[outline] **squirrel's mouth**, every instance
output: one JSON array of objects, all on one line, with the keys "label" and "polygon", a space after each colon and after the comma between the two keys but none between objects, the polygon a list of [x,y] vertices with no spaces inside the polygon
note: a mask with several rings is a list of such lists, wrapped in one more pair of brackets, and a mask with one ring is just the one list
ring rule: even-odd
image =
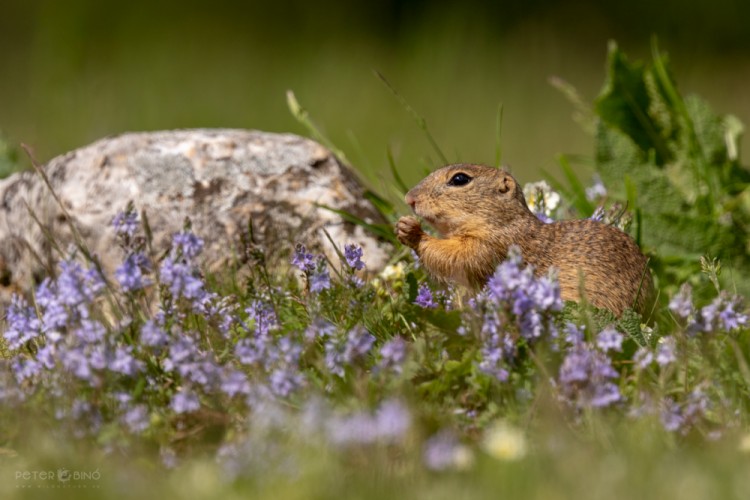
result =
[{"label": "squirrel's mouth", "polygon": [[420,210],[418,204],[412,204],[412,209],[413,213],[422,219],[435,229],[441,236],[445,237],[449,232],[448,228],[445,224],[441,222],[439,217],[434,214],[428,214],[423,212],[425,211]]},{"label": "squirrel's mouth", "polygon": [[445,224],[441,223],[436,217],[430,215],[426,215],[420,214],[415,211],[415,213],[436,230],[441,236],[445,237],[449,231]]}]

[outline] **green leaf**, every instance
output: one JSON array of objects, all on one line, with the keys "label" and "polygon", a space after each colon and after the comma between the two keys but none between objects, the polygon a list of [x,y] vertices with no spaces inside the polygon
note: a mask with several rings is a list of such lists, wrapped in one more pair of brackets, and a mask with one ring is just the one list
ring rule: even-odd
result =
[{"label": "green leaf", "polygon": [[609,45],[608,64],[608,78],[604,90],[595,103],[595,112],[606,124],[621,131],[631,139],[643,153],[648,154],[651,150],[655,151],[657,164],[661,165],[670,159],[671,155],[660,129],[659,124],[648,114],[651,102],[645,80],[647,69],[643,63],[630,63],[614,42]]},{"label": "green leaf", "polygon": [[409,272],[406,277],[406,283],[408,286],[408,303],[414,303],[418,294],[419,285],[415,275],[413,272]]}]

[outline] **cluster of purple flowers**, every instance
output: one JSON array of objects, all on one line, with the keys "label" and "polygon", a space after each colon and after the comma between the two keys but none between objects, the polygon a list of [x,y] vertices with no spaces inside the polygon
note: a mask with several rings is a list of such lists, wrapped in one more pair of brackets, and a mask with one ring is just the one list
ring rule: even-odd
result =
[{"label": "cluster of purple flowers", "polygon": [[407,345],[404,339],[400,337],[396,337],[383,344],[380,350],[381,360],[377,368],[380,370],[391,370],[396,373],[401,373],[403,364],[406,359],[407,351]]},{"label": "cluster of purple flowers", "polygon": [[[553,325],[549,322],[545,322],[545,314],[561,310],[563,305],[561,300],[558,281],[548,276],[535,277],[533,267],[524,265],[519,248],[514,246],[509,249],[508,258],[500,264],[495,272],[488,282],[485,295],[485,303],[505,312],[507,316],[515,319],[516,326],[521,336],[528,340],[540,338],[545,329],[551,332]],[[490,322],[496,318],[490,317]]]},{"label": "cluster of purple flowers", "polygon": [[473,309],[482,315],[481,337],[482,341],[480,370],[502,381],[506,381],[509,375],[506,364],[516,356],[517,346],[520,339],[528,343],[536,342],[545,334],[551,338],[557,337],[557,333],[553,320],[554,313],[562,309],[558,282],[550,277],[535,277],[533,267],[524,265],[519,248],[511,247],[508,258],[499,265],[483,291],[471,303]]},{"label": "cluster of purple flowers", "polygon": [[133,210],[129,208],[126,211],[120,212],[113,218],[112,225],[117,235],[126,237],[132,239],[135,235],[140,225],[138,218],[138,214]]},{"label": "cluster of purple flowers", "polygon": [[666,430],[673,432],[678,432],[685,434],[693,427],[704,419],[710,409],[711,404],[705,392],[699,387],[689,393],[685,401],[681,404],[669,397],[664,400],[660,415],[662,424]]},{"label": "cluster of purple flowers", "polygon": [[358,325],[353,328],[344,336],[333,336],[329,338],[325,345],[325,362],[326,366],[331,373],[340,377],[344,377],[345,373],[345,368],[353,364],[358,360],[364,358],[371,350],[375,342],[375,337],[371,334],[361,325]]},{"label": "cluster of purple flowers", "polygon": [[655,362],[659,367],[665,367],[673,363],[677,360],[676,342],[675,337],[669,336],[660,339],[655,351],[645,347],[640,347],[634,355],[633,360],[636,366],[640,369],[645,369]]},{"label": "cluster of purple flowers", "polygon": [[464,449],[455,433],[449,430],[442,430],[428,439],[425,443],[423,449],[423,462],[428,469],[439,471],[455,468],[460,464],[461,454]]},{"label": "cluster of purple flowers", "polygon": [[[58,417],[84,420],[91,433],[103,428],[107,418],[114,418],[127,433],[144,434],[153,421],[189,422],[184,415],[202,416],[201,408],[240,404],[253,408],[252,423],[257,429],[276,417],[273,408],[303,398],[306,390],[320,385],[325,392],[373,379],[381,392],[388,377],[403,377],[410,347],[401,330],[395,328],[386,334],[387,341],[379,343],[362,316],[352,317],[351,311],[361,314],[362,281],[356,275],[365,268],[362,248],[347,243],[341,256],[341,284],[333,281],[325,258],[298,244],[290,263],[304,274],[308,290],[290,306],[289,296],[265,283],[248,304],[210,291],[197,265],[205,242],[187,230],[174,235],[171,250],[159,263],[150,259],[138,234],[138,217],[133,211],[118,215],[113,223],[126,255],[115,271],[113,283],[107,283],[96,267],[86,268],[72,259],[62,261],[56,278],[48,278],[37,288],[34,305],[14,296],[6,314],[7,328],[3,335],[14,356],[8,361],[17,387],[28,395],[39,389],[66,402],[57,409]],[[613,359],[626,356],[625,336],[612,325],[587,338],[582,327],[570,323],[558,334],[555,324],[563,307],[558,284],[552,276],[536,277],[532,267],[524,265],[519,248],[512,248],[506,261],[500,264],[484,289],[463,313],[462,337],[451,339],[479,352],[475,368],[499,381],[507,382],[524,348],[550,340],[553,356],[562,359],[554,382],[561,400],[576,410],[608,407],[625,401]],[[372,411],[318,413],[313,427],[328,442],[340,447],[402,443],[412,428],[413,416],[400,399],[387,399]],[[706,307],[695,309],[690,288],[686,284],[668,305],[690,334],[732,331],[749,323],[737,297],[722,294]],[[660,417],[666,430],[684,432],[707,415],[711,405],[704,391],[696,389],[679,397],[674,393],[654,404],[652,414]],[[439,431],[424,444],[423,457],[426,467],[437,470],[454,467],[468,459],[456,433]],[[632,358],[636,378],[676,363],[678,353],[677,336],[667,336],[652,348],[640,347]],[[450,308],[449,297],[421,284],[414,303],[423,309]],[[424,346],[424,356],[447,356],[448,348]],[[142,298],[159,300],[153,308],[139,308]],[[0,384],[0,401],[14,391]],[[282,320],[301,310],[294,323],[282,324]],[[238,447],[226,446],[221,453],[236,455]],[[251,453],[270,444],[253,441]],[[174,452],[165,451],[166,462],[175,462]],[[473,319],[477,336],[466,335]],[[302,413],[299,422],[313,414]]]},{"label": "cluster of purple flowers", "polygon": [[700,309],[694,309],[691,286],[686,283],[681,286],[679,291],[670,301],[669,308],[676,316],[687,322],[687,332],[692,335],[703,333],[712,333],[719,330],[732,331],[748,325],[748,315],[740,312],[741,306],[741,296],[731,296],[725,292],[721,292],[711,303]]},{"label": "cluster of purple flowers", "polygon": [[[18,352],[12,362],[19,383],[31,378],[35,379],[56,368],[69,373],[93,387],[102,386],[107,373],[116,373],[132,377],[142,370],[143,363],[133,358],[131,347],[123,345],[107,335],[107,328],[100,318],[92,316],[91,305],[97,300],[105,286],[103,279],[95,269],[86,270],[74,260],[64,260],[59,267],[60,271],[56,279],[47,278],[37,289],[36,302],[39,312],[18,297],[14,298],[7,315],[8,327],[4,336],[10,347]],[[23,349],[34,341],[35,349]]]},{"label": "cluster of purple flowers", "polygon": [[618,375],[608,355],[608,351],[620,351],[624,337],[618,331],[611,327],[602,330],[597,336],[593,344],[584,340],[582,331],[574,325],[568,324],[566,339],[572,344],[566,353],[559,371],[558,387],[561,398],[575,408],[580,409],[592,407],[607,407],[623,399],[618,386],[614,382]]},{"label": "cluster of purple flowers", "polygon": [[299,363],[302,347],[289,336],[277,336],[272,333],[280,327],[273,305],[266,301],[256,300],[245,310],[254,323],[252,328],[243,323],[242,328],[246,334],[235,344],[235,355],[242,364],[261,369],[267,376],[267,381],[272,392],[284,398],[303,385],[304,379],[299,370]]},{"label": "cluster of purple flowers", "polygon": [[[126,257],[114,274],[120,289],[108,288],[96,265],[88,269],[71,258],[61,261],[57,278],[47,278],[36,290],[34,308],[19,297],[14,297],[7,313],[8,329],[2,334],[15,355],[9,362],[17,382],[29,392],[42,390],[61,399],[57,415],[74,417],[101,418],[96,406],[79,397],[65,410],[65,395],[79,393],[78,384],[96,388],[107,387],[122,424],[131,432],[140,433],[148,426],[152,405],[162,400],[158,395],[163,387],[176,387],[169,397],[169,407],[176,413],[192,412],[200,407],[201,394],[223,393],[230,397],[250,393],[250,384],[246,374],[229,363],[220,363],[201,332],[183,329],[186,312],[178,307],[178,300],[185,299],[190,311],[199,312],[206,321],[217,319],[218,330],[226,335],[238,321],[229,302],[206,289],[194,263],[203,248],[203,241],[192,233],[182,232],[174,236],[172,250],[159,267],[158,272],[163,291],[157,312],[138,327],[127,315],[118,323],[112,324],[110,309],[122,302],[120,298],[152,285],[153,265],[133,242],[138,230],[138,217],[132,212],[118,215],[114,222],[116,233],[126,239]],[[148,384],[138,399],[116,389],[133,386],[136,379],[148,380]],[[269,316],[258,313],[253,319],[261,330],[268,330]],[[159,366],[155,372],[149,366]]]},{"label": "cluster of purple flowers", "polygon": [[412,420],[411,414],[403,403],[397,400],[386,400],[373,413],[365,412],[357,412],[346,416],[335,415],[327,420],[326,431],[329,440],[336,445],[343,446],[370,444],[379,442],[388,443],[396,442],[404,438],[411,426]]},{"label": "cluster of purple flowers", "polygon": [[313,254],[309,253],[304,245],[298,244],[292,259],[292,265],[304,272],[310,292],[314,293],[318,293],[331,288],[331,281],[325,257],[321,255],[316,258]]},{"label": "cluster of purple flowers", "polygon": [[426,309],[433,309],[438,307],[438,303],[434,300],[432,292],[430,288],[426,283],[422,283],[418,289],[418,293],[415,299],[414,303],[419,306]]}]

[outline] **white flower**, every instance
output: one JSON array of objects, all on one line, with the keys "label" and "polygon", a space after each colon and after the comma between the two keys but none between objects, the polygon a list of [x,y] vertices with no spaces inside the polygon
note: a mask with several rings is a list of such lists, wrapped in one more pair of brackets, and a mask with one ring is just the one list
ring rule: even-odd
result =
[{"label": "white flower", "polygon": [[405,267],[403,262],[399,262],[388,266],[379,274],[381,278],[386,281],[395,281],[403,279],[404,275],[404,267]]},{"label": "white flower", "polygon": [[562,198],[557,192],[553,191],[546,181],[540,181],[538,182],[528,183],[524,186],[523,193],[526,199],[527,205],[532,212],[537,213],[543,208],[545,216],[550,216],[558,207]]}]

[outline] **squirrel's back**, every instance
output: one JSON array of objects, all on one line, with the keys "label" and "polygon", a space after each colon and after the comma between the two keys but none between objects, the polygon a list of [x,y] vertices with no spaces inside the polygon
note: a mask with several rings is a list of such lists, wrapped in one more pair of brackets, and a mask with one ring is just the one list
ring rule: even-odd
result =
[{"label": "squirrel's back", "polygon": [[548,252],[524,252],[526,260],[537,267],[537,273],[546,273],[550,266],[557,269],[563,299],[579,301],[583,290],[585,298],[597,307],[609,309],[619,314],[627,307],[643,312],[651,298],[653,285],[647,259],[630,236],[613,226],[589,219],[553,222],[540,227],[540,231],[550,233]]}]

